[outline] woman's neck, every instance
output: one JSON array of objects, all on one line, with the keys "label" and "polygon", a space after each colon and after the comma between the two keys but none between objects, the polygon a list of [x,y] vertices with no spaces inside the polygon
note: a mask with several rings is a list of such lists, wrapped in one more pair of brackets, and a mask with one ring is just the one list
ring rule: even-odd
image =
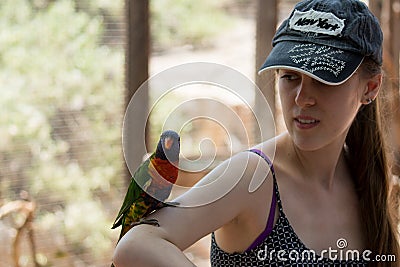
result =
[{"label": "woman's neck", "polygon": [[307,151],[302,150],[295,145],[292,141],[288,142],[291,146],[292,154],[292,162],[297,165],[297,169],[300,170],[300,178],[306,182],[310,182],[317,186],[319,185],[328,191],[331,190],[338,178],[343,177],[343,172],[346,168],[346,164],[343,147],[344,143],[344,140],[338,140],[317,150]]}]

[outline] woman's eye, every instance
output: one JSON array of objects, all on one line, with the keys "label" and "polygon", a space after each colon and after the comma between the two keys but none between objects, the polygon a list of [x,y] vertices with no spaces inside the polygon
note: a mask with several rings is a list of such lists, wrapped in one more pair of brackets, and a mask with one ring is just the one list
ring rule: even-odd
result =
[{"label": "woman's eye", "polygon": [[299,76],[295,74],[291,74],[287,73],[289,74],[284,74],[280,76],[280,78],[285,80],[290,81],[295,80],[299,78]]}]

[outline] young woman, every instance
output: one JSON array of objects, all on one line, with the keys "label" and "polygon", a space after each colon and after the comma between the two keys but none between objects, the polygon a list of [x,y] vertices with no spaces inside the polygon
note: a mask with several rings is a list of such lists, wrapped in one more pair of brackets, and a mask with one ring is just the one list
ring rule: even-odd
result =
[{"label": "young woman", "polygon": [[[162,209],[151,216],[159,221],[160,227],[142,225],[136,226],[121,239],[115,251],[114,262],[117,267],[132,266],[194,266],[181,251],[212,231],[211,266],[398,266],[400,259],[397,226],[393,219],[389,201],[390,175],[380,117],[378,95],[382,82],[382,33],[378,22],[365,5],[357,0],[306,0],[297,4],[290,16],[278,29],[273,41],[273,49],[260,71],[276,70],[284,118],[287,128],[286,132],[247,151],[237,154],[216,168],[199,183],[195,190],[191,190],[177,200],[185,207],[213,196],[224,195],[205,205],[182,208],[170,207]],[[254,192],[248,189],[253,180],[264,180],[261,186]]]}]

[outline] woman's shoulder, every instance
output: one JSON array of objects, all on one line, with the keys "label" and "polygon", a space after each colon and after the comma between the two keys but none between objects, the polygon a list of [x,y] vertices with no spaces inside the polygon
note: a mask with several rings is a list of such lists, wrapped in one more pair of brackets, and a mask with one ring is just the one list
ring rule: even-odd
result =
[{"label": "woman's shoulder", "polygon": [[286,132],[281,134],[267,140],[251,148],[254,149],[259,150],[273,162],[274,162],[276,158],[277,152],[282,152],[282,151],[287,149],[288,143],[288,135]]},{"label": "woman's shoulder", "polygon": [[288,169],[286,168],[292,164],[290,164],[291,158],[291,151],[292,145],[290,137],[288,133],[284,132],[268,140],[253,147],[255,149],[262,151],[265,156],[270,160],[272,164],[274,169],[278,172],[283,169]]},{"label": "woman's shoulder", "polygon": [[237,154],[231,158],[233,167],[237,165],[242,166],[245,161],[246,168],[243,173],[243,177],[249,193],[256,191],[261,185],[265,185],[265,181],[271,181],[266,183],[268,188],[272,186],[273,168],[276,152],[277,144],[282,137],[278,136],[267,140]]},{"label": "woman's shoulder", "polygon": [[[239,191],[246,191],[247,193],[251,193],[259,189],[261,185],[265,185],[265,181],[271,181],[266,183],[268,188],[272,186],[272,176],[270,163],[272,163],[275,169],[276,159],[276,151],[280,143],[282,143],[283,136],[281,135],[267,140],[250,148],[235,154],[219,164],[203,179],[196,185],[201,186],[205,184],[214,183],[217,186],[225,188],[228,184],[230,186],[233,184],[236,189],[243,188]],[[255,149],[263,153],[253,153]],[[262,157],[265,156],[268,160]]]}]

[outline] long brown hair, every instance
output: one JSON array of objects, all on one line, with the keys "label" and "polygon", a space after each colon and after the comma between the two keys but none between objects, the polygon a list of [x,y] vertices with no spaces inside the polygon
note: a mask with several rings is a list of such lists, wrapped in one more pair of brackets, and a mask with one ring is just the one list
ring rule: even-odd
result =
[{"label": "long brown hair", "polygon": [[[359,196],[362,220],[365,228],[364,231],[368,249],[372,251],[371,259],[376,255],[395,255],[396,261],[400,261],[397,224],[395,219],[393,206],[390,200],[391,178],[387,149],[385,142],[385,136],[381,109],[382,105],[381,101],[383,97],[378,96],[376,100],[368,105],[363,105],[358,112],[346,138],[346,143],[349,162]],[[360,67],[361,75],[367,78],[371,77],[382,72],[381,67],[369,58],[366,58]],[[394,262],[371,262],[370,266],[399,266]]]}]

